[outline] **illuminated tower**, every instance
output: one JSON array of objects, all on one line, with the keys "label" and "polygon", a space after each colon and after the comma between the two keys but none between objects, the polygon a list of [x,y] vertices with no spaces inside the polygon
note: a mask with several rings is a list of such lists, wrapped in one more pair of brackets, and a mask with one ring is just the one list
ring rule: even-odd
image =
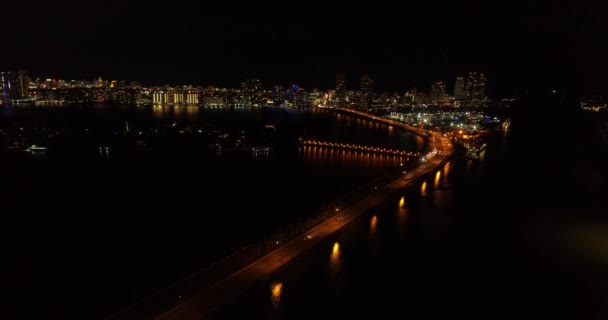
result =
[{"label": "illuminated tower", "polygon": [[273,103],[275,106],[279,106],[284,104],[285,98],[285,90],[279,85],[274,85],[273,88],[272,93],[272,97]]},{"label": "illuminated tower", "polygon": [[431,90],[431,99],[435,102],[437,103],[444,100],[447,95],[446,90],[446,86],[444,82],[442,81],[437,81],[432,85]]},{"label": "illuminated tower", "polygon": [[484,74],[475,72],[470,72],[467,79],[465,87],[466,95],[466,99],[473,105],[481,105],[482,101],[486,99],[486,84],[487,80]]},{"label": "illuminated tower", "polygon": [[457,99],[461,99],[465,98],[466,94],[465,87],[465,78],[460,76],[456,78],[454,90],[454,97]]},{"label": "illuminated tower", "polygon": [[361,79],[360,81],[361,93],[361,107],[365,107],[368,108],[371,104],[371,102],[373,98],[373,80],[368,75],[364,75]]},{"label": "illuminated tower", "polygon": [[346,90],[346,78],[344,74],[339,72],[336,76],[336,97],[339,102],[341,102],[345,100]]},{"label": "illuminated tower", "polygon": [[21,99],[29,98],[29,84],[30,80],[29,73],[25,70],[21,70],[18,72],[17,85],[18,98]]},{"label": "illuminated tower", "polygon": [[241,87],[242,91],[242,95],[245,101],[245,104],[250,107],[259,105],[262,95],[262,82],[258,79],[247,79],[242,83]]},{"label": "illuminated tower", "polygon": [[2,92],[2,99],[4,103],[10,102],[15,95],[16,82],[14,78],[15,78],[14,72],[0,72],[0,80]]},{"label": "illuminated tower", "polygon": [[21,100],[29,98],[29,76],[27,70],[21,70],[18,72],[0,72],[0,83],[2,99],[4,103],[17,102]]}]

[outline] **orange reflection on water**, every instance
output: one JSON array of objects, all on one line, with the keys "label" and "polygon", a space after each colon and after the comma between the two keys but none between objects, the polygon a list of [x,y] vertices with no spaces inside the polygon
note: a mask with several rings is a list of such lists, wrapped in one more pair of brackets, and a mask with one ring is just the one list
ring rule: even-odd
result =
[{"label": "orange reflection on water", "polygon": [[274,307],[277,308],[279,307],[283,284],[280,282],[276,282],[271,285],[271,301]]},{"label": "orange reflection on water", "polygon": [[199,118],[199,108],[198,106],[194,106],[190,105],[188,106],[184,106],[188,120],[194,120]]},{"label": "orange reflection on water", "polygon": [[330,257],[330,262],[329,269],[330,273],[335,275],[339,271],[341,267],[340,250],[340,246],[338,242],[335,242],[332,248],[332,251]]},{"label": "orange reflection on water", "polygon": [[152,110],[153,116],[157,118],[163,118],[163,117],[165,114],[165,110],[164,106],[160,105],[153,105]]},{"label": "orange reflection on water", "polygon": [[340,259],[340,246],[338,242],[335,242],[332,248],[331,256],[330,259],[333,265],[334,264],[338,264]]},{"label": "orange reflection on water", "polygon": [[339,255],[339,251],[340,247],[338,242],[335,242],[332,249],[332,255]]},{"label": "orange reflection on water", "polygon": [[313,165],[338,165],[351,168],[393,168],[409,159],[404,156],[371,152],[364,150],[355,150],[329,147],[313,146],[307,145],[302,148],[302,159]]},{"label": "orange reflection on water", "polygon": [[397,221],[398,225],[402,226],[406,224],[408,219],[408,212],[406,208],[402,207],[397,210]]},{"label": "orange reflection on water", "polygon": [[377,220],[378,220],[376,215],[375,215],[371,218],[370,223],[370,236],[373,236],[375,234],[377,226]]},{"label": "orange reflection on water", "polygon": [[173,106],[172,110],[174,115],[177,117],[181,117],[185,112],[185,107],[181,106]]},{"label": "orange reflection on water", "polygon": [[439,184],[441,176],[441,171],[437,171],[434,181],[434,188],[436,188],[440,185]]},{"label": "orange reflection on water", "polygon": [[443,177],[444,183],[447,183],[448,181],[448,175],[450,171],[451,165],[451,163],[449,162],[447,162],[444,167],[443,170]]},{"label": "orange reflection on water", "polygon": [[426,193],[427,183],[428,182],[424,181],[421,186],[420,192],[422,196],[426,196]]}]

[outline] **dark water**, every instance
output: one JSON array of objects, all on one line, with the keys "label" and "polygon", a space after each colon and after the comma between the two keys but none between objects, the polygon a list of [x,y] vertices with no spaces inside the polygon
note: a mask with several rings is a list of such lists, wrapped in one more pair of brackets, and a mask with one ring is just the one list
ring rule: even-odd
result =
[{"label": "dark water", "polygon": [[[590,134],[588,125],[577,113],[571,116],[569,130],[552,131],[561,127],[546,123],[541,129],[538,125],[542,121],[525,113],[516,115],[509,136],[493,135],[480,163],[457,156],[443,170],[437,186],[434,177],[428,177],[424,195],[419,185],[398,195],[325,241],[316,248],[234,300],[217,314],[217,319],[313,319],[320,318],[391,319],[400,318],[433,319],[459,318],[468,319],[602,319],[608,318],[608,225],[606,148],[594,143],[596,135]],[[571,156],[569,146],[579,151]]]},{"label": "dark water", "polygon": [[[172,282],[180,277],[285,224],[307,215],[323,204],[399,165],[404,159],[393,156],[363,155],[333,150],[316,150],[301,148],[297,140],[302,137],[416,150],[420,142],[411,134],[373,123],[324,111],[290,111],[282,109],[265,109],[258,111],[222,111],[183,107],[70,106],[58,108],[3,110],[0,121],[5,131],[24,130],[35,137],[30,143],[44,141],[35,132],[57,130],[62,138],[51,141],[47,153],[34,156],[23,152],[7,152],[2,155],[2,211],[9,228],[6,241],[13,268],[7,274],[15,285],[16,304],[25,318],[50,319],[98,319]],[[253,156],[246,152],[209,153],[204,139],[196,135],[199,129],[224,131],[233,136],[242,133],[250,144],[272,142],[273,152]],[[153,142],[146,148],[132,148],[132,142],[141,135]],[[272,140],[265,136],[268,124],[276,128]],[[110,146],[109,151],[99,151],[99,146]]]}]

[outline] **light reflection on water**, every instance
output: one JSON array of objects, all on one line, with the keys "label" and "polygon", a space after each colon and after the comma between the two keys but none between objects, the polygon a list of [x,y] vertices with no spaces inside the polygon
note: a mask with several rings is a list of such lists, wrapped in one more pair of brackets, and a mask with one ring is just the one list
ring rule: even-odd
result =
[{"label": "light reflection on water", "polygon": [[335,242],[332,248],[331,254],[330,257],[330,273],[334,274],[338,272],[341,268],[342,264],[340,250],[340,244],[337,242]]},{"label": "light reflection on water", "polygon": [[[359,242],[355,238],[345,239],[327,244],[325,248],[330,251],[329,261],[325,260],[327,252],[321,252],[321,260],[325,265],[322,270],[326,277],[314,275],[301,281],[301,271],[307,269],[300,269],[290,276],[297,282],[290,282],[289,293],[299,292],[316,296],[305,302],[301,299],[297,301],[291,300],[291,296],[283,296],[280,308],[264,314],[265,319],[276,319],[280,317],[279,313],[300,312],[311,304],[321,305],[329,300],[337,306],[347,296],[347,292],[358,283],[358,278],[351,277],[354,272],[365,272],[360,276],[373,277],[369,272],[375,265],[381,264],[385,256],[389,252],[397,257],[401,255],[406,258],[411,257],[408,251],[413,242],[420,240],[417,244],[429,249],[433,244],[425,238],[419,238],[420,227],[438,234],[446,232],[451,225],[451,219],[442,212],[438,212],[434,208],[446,208],[453,200],[451,185],[442,189],[427,188],[428,184],[432,183],[430,179],[419,185],[415,185],[412,190],[415,194],[420,188],[424,190],[430,201],[418,201],[414,199],[421,196],[414,194],[393,198],[390,203],[359,221],[361,228]],[[447,170],[452,176],[456,176],[466,167],[458,162],[453,162]],[[445,180],[447,176],[445,166],[440,168],[441,172],[440,179]],[[424,221],[424,227],[420,222],[420,216],[433,217]],[[354,271],[362,264],[370,264],[361,271]],[[313,307],[317,313],[325,311],[320,307]],[[324,290],[323,295],[317,291],[322,284]],[[344,245],[348,245],[348,252],[343,252]],[[263,298],[268,299],[267,291]],[[384,216],[385,220],[379,221]],[[466,163],[464,159],[462,164]]]},{"label": "light reflection on water", "polygon": [[[190,117],[195,117],[200,118],[201,123],[214,123],[217,121],[217,126],[223,128],[224,126],[229,127],[233,126],[232,119],[240,120],[242,118],[248,119],[246,115],[248,111],[243,111],[236,115],[231,111],[227,110],[202,110],[194,106],[169,106],[153,105],[155,106],[137,108],[137,113],[132,115],[130,113],[123,114],[123,112],[132,112],[131,108],[122,108],[118,109],[113,107],[95,109],[94,111],[99,113],[100,117],[91,117],[92,121],[85,117],[85,120],[94,123],[101,123],[102,121],[111,120],[112,123],[117,123],[116,128],[123,128],[124,120],[128,118],[130,130],[134,132],[134,130],[160,129],[164,128],[167,124],[176,123],[180,124],[175,130],[186,127],[187,123],[181,123],[180,121]],[[376,168],[397,167],[400,162],[405,162],[403,158],[397,156],[365,153],[364,154],[346,150],[337,150],[325,149],[321,151],[317,149],[312,153],[310,147],[306,147],[308,151],[308,154],[304,149],[302,154],[307,157],[312,162],[318,162],[320,167],[328,167],[332,170],[336,169],[327,164],[335,164],[335,167],[340,169],[343,177],[356,177],[357,175],[366,176],[360,180],[366,179],[369,176],[373,176],[380,171]],[[227,239],[218,239],[214,244],[212,240],[208,242],[210,247],[217,247],[224,243],[231,243],[233,237],[241,232],[234,231],[234,235],[232,230],[235,230],[233,221],[225,222],[219,218],[217,223],[208,223],[213,226],[210,231],[216,232]],[[160,181],[174,181],[175,177],[183,176],[186,180],[194,178],[183,173],[197,172],[201,172],[200,176],[205,177],[205,181],[216,181],[211,179],[207,180],[207,171],[203,172],[202,169],[193,170],[180,162],[175,161],[167,162],[172,171],[180,169],[179,173],[171,174],[166,174],[154,173],[155,179],[159,176]],[[329,122],[329,128],[319,127],[316,132],[321,140],[323,138],[329,139],[334,138],[351,138],[350,134],[354,134],[354,130],[345,130],[343,123]],[[181,248],[185,252],[191,251],[186,248],[190,245],[196,247],[195,249],[200,249],[200,242],[190,240],[186,234],[192,234],[189,232],[176,232],[176,237],[169,237],[175,240],[168,239],[167,247],[173,247],[174,245]],[[144,276],[145,280],[154,279],[149,281],[156,281],[157,278],[169,278],[173,276],[170,272],[176,272],[175,270],[167,271],[170,267],[163,263],[155,263],[153,267],[149,268],[149,272]],[[108,177],[113,179],[107,179],[104,177],[91,179],[91,184],[96,187],[91,190],[113,190],[113,186],[108,183],[109,187],[101,184],[95,184],[96,180],[103,181],[121,181],[113,177],[122,178],[123,170],[116,170],[116,174]],[[107,238],[118,243],[113,245],[117,247],[107,247],[110,248],[123,248],[122,238],[117,238],[120,240],[113,240],[115,236],[116,232],[111,232],[115,230],[110,229],[109,232],[102,232],[94,236],[99,236],[99,243],[106,243]],[[162,208],[173,207],[174,200],[163,200],[161,205],[156,205],[156,201],[152,204],[145,204],[146,210],[140,210],[143,212],[158,210],[158,217],[162,214]],[[152,259],[167,253],[168,251],[162,251],[155,252],[150,252],[149,257],[147,253],[142,255],[141,262],[135,258],[129,258],[128,263],[132,263],[137,266],[147,264],[145,259]],[[116,148],[110,151],[102,150],[97,150],[99,154],[94,154],[94,156],[107,157],[108,155],[116,158],[120,158],[122,149]],[[334,270],[340,270],[342,261],[340,253],[339,245],[337,252],[333,253],[331,259]],[[133,189],[142,189],[141,194],[145,194],[149,189],[153,189],[155,184],[146,183],[146,181],[153,181],[146,178],[138,185],[133,187]],[[123,290],[122,285],[128,281],[121,281],[129,276],[127,272],[116,274],[116,282],[111,284]],[[358,135],[365,137],[375,135],[383,138],[390,129],[387,127],[382,127],[382,131],[379,135],[371,130],[367,132],[362,132]],[[149,223],[153,225],[150,230],[163,230],[167,227],[163,222],[157,222],[163,219],[154,219]],[[153,232],[147,232],[142,234],[125,235],[123,239],[130,239],[130,237],[155,237],[149,235],[156,234]],[[168,262],[169,266],[183,264],[181,267],[188,269],[194,267],[185,261],[192,259],[185,259],[178,263]],[[254,111],[251,122],[253,123],[265,121],[263,117],[257,115],[262,112]],[[183,223],[185,228],[189,225],[197,225],[193,223],[187,223],[190,221],[197,221],[194,214],[192,220],[183,220],[186,222],[178,222],[179,219],[174,222],[177,225]],[[369,121],[357,120],[358,122],[363,123],[363,127],[371,129],[373,125],[379,125]],[[310,122],[299,120],[295,122],[295,127],[299,126],[306,127],[311,126]],[[125,197],[109,197],[105,198],[100,202],[111,201],[107,199],[120,199],[115,203],[121,205],[120,201],[128,199]],[[127,206],[132,207],[138,206],[138,208],[142,205],[140,200],[127,200],[131,202]],[[122,225],[113,222],[109,219],[117,219],[115,216],[109,216],[107,226]],[[198,250],[201,256],[200,260],[204,260],[207,250]],[[402,138],[405,135],[395,128],[394,133]],[[297,178],[292,180],[296,184],[307,185]],[[149,162],[151,168],[159,168],[155,165],[161,162]],[[111,253],[103,257],[109,261],[113,261]],[[187,197],[182,197],[179,202],[184,202],[183,207],[187,206],[188,201],[182,199]],[[264,158],[265,154],[254,154],[253,157]],[[334,171],[327,170],[331,175],[327,174],[328,177],[335,177]],[[375,234],[378,236],[384,228],[379,228]],[[255,180],[247,176],[239,179],[246,180]],[[325,178],[331,187],[330,180],[339,180],[332,178]],[[97,219],[97,217],[106,216],[105,213],[98,216],[92,215],[93,219]],[[133,216],[129,222],[138,220],[137,216]],[[284,208],[280,208],[281,216],[285,215]],[[268,217],[273,214],[272,209],[268,209]],[[107,202],[108,207],[116,205],[112,202]],[[92,110],[88,109],[83,111],[84,117],[89,113],[84,113]],[[253,224],[250,229],[257,229],[258,225]],[[174,156],[170,153],[165,155],[170,159]],[[91,251],[91,256],[95,257],[97,252]],[[250,168],[260,168],[257,163]],[[263,298],[268,300],[268,294],[264,294]],[[286,189],[285,184],[281,184],[281,189]],[[314,171],[315,175],[317,172],[324,173],[322,170]],[[93,169],[89,173],[97,175]],[[374,170],[362,170],[360,169],[374,168]],[[357,131],[362,131],[359,126],[356,127]],[[144,169],[149,167],[142,167],[141,171],[145,173]],[[163,197],[169,199],[174,196],[172,191],[171,197]],[[315,181],[324,181],[322,177]],[[102,194],[106,195],[105,191],[104,193],[98,192],[90,192]],[[74,205],[75,210],[81,205]],[[328,257],[324,256],[320,258],[326,261],[325,259]],[[283,306],[285,303],[285,296],[283,296]],[[128,197],[134,199],[139,199],[139,197]],[[234,127],[241,122],[235,122]],[[111,163],[119,165],[118,161]],[[159,131],[146,131],[144,132],[160,132]],[[38,154],[34,152],[33,156],[36,157]],[[290,283],[289,292],[291,292],[291,281]],[[206,167],[216,167],[214,166],[209,166],[205,163]],[[306,170],[311,163],[307,163]],[[297,216],[293,216],[289,219],[297,218]],[[210,172],[219,170],[210,169]],[[64,188],[67,190],[71,187],[68,186]],[[223,164],[222,168],[229,166]],[[273,217],[271,221],[278,220]],[[111,117],[108,113],[112,110]],[[164,159],[164,155],[162,158],[159,155],[159,159]],[[48,156],[54,156],[51,152]],[[96,197],[94,201],[100,201]],[[90,291],[96,291],[94,287]],[[209,182],[210,185],[217,185]],[[252,176],[257,178],[257,174]],[[109,249],[103,251],[113,251]],[[323,256],[327,253],[323,251]],[[247,172],[245,169],[241,172]],[[240,210],[234,212],[243,212]],[[119,220],[124,219],[121,216]],[[127,290],[130,290],[127,284]],[[264,289],[269,290],[266,286]],[[351,170],[354,166],[355,170]],[[136,174],[140,174],[139,170]],[[314,202],[313,198],[310,202]],[[249,170],[252,171],[259,171],[257,170]],[[234,243],[238,242],[235,239]],[[135,181],[138,179],[131,179]],[[91,258],[87,256],[86,259]],[[175,267],[176,270],[180,268]],[[157,284],[161,286],[164,284]],[[149,176],[147,173],[145,176]],[[39,188],[42,190],[45,188]],[[276,117],[270,118],[275,119]],[[262,225],[261,221],[259,224]],[[249,165],[245,163],[244,165]],[[175,195],[177,197],[177,192]],[[385,223],[383,219],[383,224]]]},{"label": "light reflection on water", "polygon": [[164,119],[168,116],[171,116],[181,120],[185,120],[185,119],[190,121],[194,120],[198,120],[200,115],[200,110],[198,106],[181,106],[159,105],[152,105],[152,113],[155,118],[160,119]]},{"label": "light reflection on water", "polygon": [[314,165],[321,165],[339,166],[342,168],[368,168],[389,169],[397,167],[399,164],[407,161],[407,157],[392,155],[380,154],[334,148],[311,146],[306,145],[301,150],[303,160]]},{"label": "light reflection on water", "polygon": [[377,221],[378,219],[376,215],[373,215],[370,221],[370,228],[369,233],[371,238],[372,237],[375,235],[377,227]]},{"label": "light reflection on water", "polygon": [[440,183],[441,173],[441,171],[437,171],[436,176],[435,174],[434,184],[434,188],[438,188]]},{"label": "light reflection on water", "polygon": [[397,209],[397,223],[399,227],[405,226],[408,220],[408,212],[407,208],[403,207],[401,207]]},{"label": "light reflection on water", "polygon": [[270,289],[271,293],[271,302],[275,310],[279,308],[283,289],[283,283],[281,282],[276,282],[272,284],[271,285]]},{"label": "light reflection on water", "polygon": [[[369,288],[368,278],[372,278],[369,282],[383,282],[373,279],[378,276],[369,270],[385,270],[389,265],[381,264],[387,256],[391,257],[390,263],[405,260],[396,271],[405,274],[401,268],[406,268],[410,260],[418,257],[418,251],[409,249],[432,250],[437,248],[450,252],[448,242],[444,248],[440,242],[429,241],[429,233],[441,238],[451,228],[460,226],[453,223],[455,220],[450,211],[456,197],[455,190],[468,190],[462,183],[467,181],[472,176],[477,176],[480,166],[466,159],[455,159],[438,169],[442,172],[432,177],[439,177],[442,189],[427,188],[431,182],[430,178],[415,185],[403,196],[392,198],[390,203],[373,212],[377,216],[372,215],[360,220],[358,233],[351,238],[341,238],[340,243],[326,245],[326,250],[331,249],[330,260],[327,264],[327,252],[322,250],[319,257],[329,277],[310,277],[298,284],[290,284],[289,294],[297,291],[304,292],[309,296],[321,296],[318,300],[310,300],[294,302],[285,300],[282,308],[291,310],[295,313],[306,312],[311,315],[322,313],[329,307],[338,314],[342,314],[344,303],[354,303],[372,299],[377,291],[387,286],[377,286],[376,290],[363,291]],[[360,292],[356,292],[366,298],[354,300],[338,295],[328,294],[322,297],[318,290],[322,286],[324,291],[342,293],[351,290],[360,283],[364,283]],[[598,250],[608,247],[596,244],[600,242],[595,238],[587,240]],[[342,258],[340,244],[348,246],[348,250]],[[416,201],[421,196],[429,195],[428,201]],[[417,288],[425,288],[427,283],[420,281]],[[391,302],[373,305],[392,307]],[[300,279],[300,270],[293,275],[294,279]],[[436,277],[434,270],[428,273],[429,278]],[[404,276],[404,284],[412,281]],[[394,241],[380,241],[387,238]],[[373,269],[377,264],[379,269]],[[494,158],[487,157],[488,161]]]}]

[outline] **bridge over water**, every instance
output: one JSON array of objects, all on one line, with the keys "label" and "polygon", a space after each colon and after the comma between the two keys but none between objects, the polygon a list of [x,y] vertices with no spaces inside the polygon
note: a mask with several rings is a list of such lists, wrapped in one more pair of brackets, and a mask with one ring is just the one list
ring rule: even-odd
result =
[{"label": "bridge over water", "polygon": [[[438,133],[408,126],[395,121],[358,111],[338,107],[335,111],[350,113],[403,128],[422,136],[427,140],[427,153],[422,156],[418,166],[404,174],[399,173],[373,181],[374,187],[362,193],[357,200],[342,208],[309,229],[303,234],[315,236],[309,237],[297,236],[291,240],[279,243],[268,253],[260,257],[258,248],[253,245],[248,246],[221,260],[202,269],[189,277],[154,295],[111,316],[107,320],[127,319],[132,320],[147,319],[166,320],[173,319],[192,320],[212,317],[215,311],[262,279],[289,263],[292,259],[313,248],[324,239],[365,213],[384,202],[393,194],[409,187],[420,184],[418,178],[434,174],[454,152],[449,139]],[[426,188],[426,182],[421,183],[422,193]],[[333,219],[337,214],[340,219]]]},{"label": "bridge over water", "polygon": [[379,153],[405,157],[416,157],[420,156],[420,152],[415,152],[404,150],[386,148],[370,146],[359,145],[328,141],[316,140],[303,140],[301,143],[309,146],[330,148],[351,150],[369,153]]}]

